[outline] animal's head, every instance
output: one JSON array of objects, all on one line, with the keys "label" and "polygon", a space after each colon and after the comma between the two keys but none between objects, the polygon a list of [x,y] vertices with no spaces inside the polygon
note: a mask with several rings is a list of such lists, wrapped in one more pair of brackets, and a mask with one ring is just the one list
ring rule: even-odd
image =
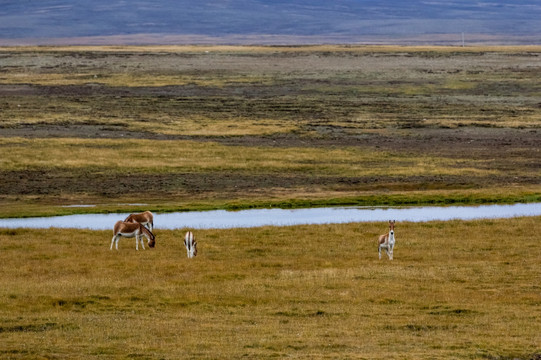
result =
[{"label": "animal's head", "polygon": [[154,248],[155,246],[156,241],[155,240],[155,236],[152,232],[142,225],[141,226],[142,230],[147,234],[148,240],[148,245],[150,248]]},{"label": "animal's head", "polygon": [[389,220],[389,231],[390,235],[394,235],[394,232],[395,220]]}]

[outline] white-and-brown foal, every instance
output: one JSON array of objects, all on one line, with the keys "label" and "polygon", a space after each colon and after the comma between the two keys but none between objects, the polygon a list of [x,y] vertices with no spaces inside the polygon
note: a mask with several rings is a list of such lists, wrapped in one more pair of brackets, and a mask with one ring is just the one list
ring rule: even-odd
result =
[{"label": "white-and-brown foal", "polygon": [[197,254],[197,243],[193,234],[191,231],[188,231],[185,236],[184,243],[186,247],[187,253],[188,258],[192,258],[196,256]]},{"label": "white-and-brown foal", "polygon": [[123,221],[126,222],[139,223],[145,226],[152,232],[153,230],[153,215],[150,211],[146,211],[142,213],[139,213],[131,214]]},{"label": "white-and-brown foal", "polygon": [[139,250],[139,242],[141,245],[144,251],[145,249],[143,241],[143,236],[147,238],[148,244],[151,249],[155,246],[155,237],[153,233],[140,223],[136,223],[119,221],[114,225],[113,236],[110,249],[111,251],[114,243],[117,251],[118,249],[118,242],[120,237],[136,237],[136,250]]},{"label": "white-and-brown foal", "polygon": [[383,248],[386,252],[390,260],[393,260],[393,251],[395,243],[395,239],[394,230],[395,220],[391,221],[390,219],[389,222],[389,231],[387,234],[381,235],[379,236],[378,243],[378,247],[379,259],[381,259],[381,251]]}]

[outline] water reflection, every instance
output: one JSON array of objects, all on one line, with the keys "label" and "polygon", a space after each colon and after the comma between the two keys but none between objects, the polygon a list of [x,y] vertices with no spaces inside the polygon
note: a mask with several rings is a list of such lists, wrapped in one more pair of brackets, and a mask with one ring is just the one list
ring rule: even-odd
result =
[{"label": "water reflection", "polygon": [[[221,210],[200,212],[190,212],[159,214],[155,214],[154,224],[157,229],[182,229],[239,228],[256,227],[268,225],[278,226],[359,222],[385,221],[392,219],[399,221],[424,222],[435,220],[445,221],[455,219],[468,220],[486,218],[508,218],[524,216],[541,216],[541,203],[526,204],[473,206],[386,208],[321,208],[286,210],[282,209],[264,209],[237,211],[233,212]],[[90,214],[37,218],[11,219],[0,219],[0,228],[47,228],[51,227],[62,228],[74,228],[98,230],[106,230],[111,229],[116,221],[127,217],[127,212],[118,214]]]}]

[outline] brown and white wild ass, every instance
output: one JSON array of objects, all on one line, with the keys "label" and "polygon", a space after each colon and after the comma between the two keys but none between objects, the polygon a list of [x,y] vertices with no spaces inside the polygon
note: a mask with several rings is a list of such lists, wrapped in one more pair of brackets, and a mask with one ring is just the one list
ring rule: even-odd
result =
[{"label": "brown and white wild ass", "polygon": [[190,230],[185,235],[184,243],[186,247],[187,253],[188,258],[192,258],[196,256],[197,254],[197,243],[193,234]]},{"label": "brown and white wild ass", "polygon": [[110,250],[112,250],[114,243],[117,251],[118,249],[118,242],[120,237],[136,237],[136,250],[139,250],[139,242],[141,245],[144,251],[145,249],[143,242],[143,236],[147,238],[148,244],[151,249],[155,246],[155,237],[153,233],[140,223],[133,223],[129,222],[117,221],[114,226],[113,233],[114,234],[112,240]]},{"label": "brown and white wild ass", "polygon": [[123,221],[126,222],[139,223],[145,226],[152,232],[153,230],[153,215],[150,211],[146,211],[142,213],[139,213],[131,214]]},{"label": "brown and white wild ass", "polygon": [[378,247],[379,259],[381,259],[381,251],[383,248],[386,252],[390,260],[393,260],[393,251],[395,243],[394,229],[395,221],[395,220],[391,221],[390,219],[389,222],[389,231],[387,234],[381,235],[379,236],[378,243]]}]

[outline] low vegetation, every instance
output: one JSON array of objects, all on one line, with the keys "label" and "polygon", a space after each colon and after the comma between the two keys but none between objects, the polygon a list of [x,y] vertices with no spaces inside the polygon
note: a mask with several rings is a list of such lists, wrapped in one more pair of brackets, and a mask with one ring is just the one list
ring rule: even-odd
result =
[{"label": "low vegetation", "polygon": [[[540,202],[540,47],[356,47],[344,46],[290,47],[193,47],[46,47],[0,48],[0,217],[45,216],[89,212],[177,211],[309,206]],[[376,238],[387,229],[382,223],[197,231],[199,255],[190,261],[180,241],[185,230],[156,230],[157,249],[136,252],[133,239],[120,239],[120,251],[110,251],[111,231],[0,229],[0,359],[48,358],[259,359],[292,357],[298,359],[503,359],[538,360],[541,356],[539,242],[533,234],[539,218],[397,224],[395,261],[377,260]]]},{"label": "low vegetation", "polygon": [[[237,209],[253,207],[294,207],[336,205],[389,205],[518,202],[539,201],[540,195],[535,195],[538,188],[527,183],[532,180],[537,182],[537,170],[524,165],[529,159],[515,160],[516,169],[511,173],[502,159],[483,159],[439,157],[393,151],[352,147],[293,147],[269,149],[265,147],[247,146],[228,146],[213,142],[198,142],[190,140],[161,140],[158,147],[152,140],[74,139],[42,139],[0,138],[0,145],[5,151],[0,163],[5,175],[3,194],[5,198],[19,200],[19,206],[27,205],[24,212],[25,216],[87,212],[100,212],[133,210],[133,203],[140,203],[140,207],[160,211],[220,208]],[[4,217],[20,214],[20,208],[12,206],[0,209]],[[85,201],[96,206],[89,208],[61,207]],[[162,199],[169,198],[190,199],[190,203],[180,205]],[[30,205],[36,198],[38,203],[49,200],[52,204],[33,209]],[[506,181],[518,182],[519,176],[525,184],[501,187]],[[109,197],[110,202],[96,204],[96,197]],[[21,190],[42,195],[38,196],[21,196]]]},{"label": "low vegetation", "polygon": [[[273,206],[289,207],[334,205],[429,204],[539,201],[539,95],[539,47],[378,47],[364,46],[250,47],[185,47],[46,47],[1,48],[0,102],[0,196],[2,217],[134,210],[130,204],[145,204],[142,208],[160,211]],[[93,208],[65,208],[64,205],[93,205]]]},{"label": "low vegetation", "polygon": [[376,235],[386,231],[386,223],[378,223],[221,230],[198,230],[199,255],[189,260],[181,241],[183,231],[156,230],[157,244],[156,249],[136,252],[133,239],[121,239],[119,252],[109,250],[111,231],[13,229],[0,231],[0,335],[0,357],[4,359],[48,358],[62,359],[135,358],[207,358],[218,359],[247,358],[260,359],[289,357],[299,359],[355,358],[372,359],[537,359],[541,353],[539,254],[541,250],[539,240],[531,234],[538,221],[535,217],[505,220],[461,221],[420,223],[397,223],[395,260],[377,259]]}]

